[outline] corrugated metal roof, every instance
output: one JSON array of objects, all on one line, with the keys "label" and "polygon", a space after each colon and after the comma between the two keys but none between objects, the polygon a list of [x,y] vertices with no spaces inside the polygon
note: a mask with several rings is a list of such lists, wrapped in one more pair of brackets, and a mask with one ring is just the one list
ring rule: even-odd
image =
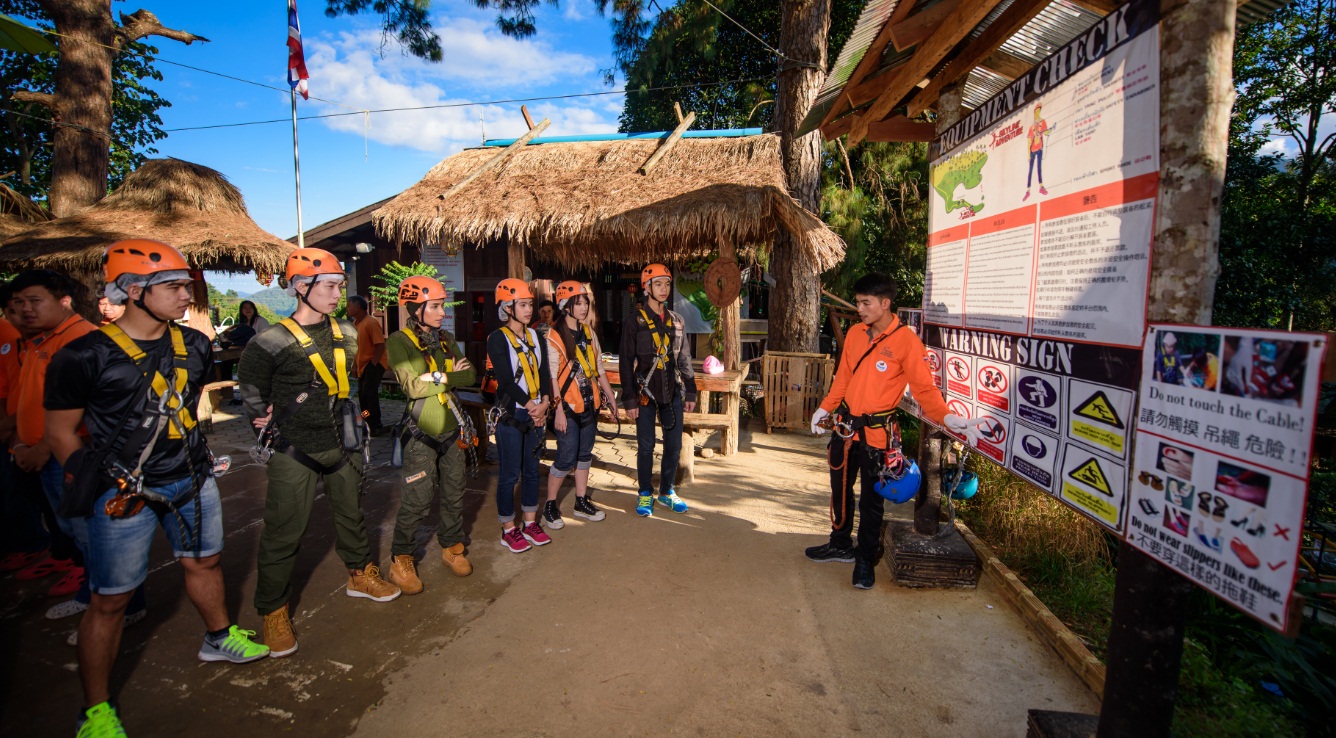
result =
[{"label": "corrugated metal roof", "polygon": [[[1001,46],[1001,50],[1031,65],[1036,64],[1095,24],[1103,15],[1077,5],[1069,0],[1054,0]],[[900,0],[869,0],[834,69],[823,85],[813,106],[800,128],[801,133],[815,130],[827,112],[840,96],[848,80],[887,21]],[[988,70],[976,67],[966,79],[963,103],[966,108],[976,108],[1005,87],[1009,80]],[[1237,9],[1238,22],[1245,25],[1267,19],[1275,10],[1288,4],[1293,0],[1250,0]],[[897,53],[893,45],[888,45],[877,65],[865,79],[872,78],[906,62],[916,48]],[[1004,0],[968,35],[975,39],[1007,9],[1014,0]],[[911,13],[917,13],[941,0],[920,0]]]}]

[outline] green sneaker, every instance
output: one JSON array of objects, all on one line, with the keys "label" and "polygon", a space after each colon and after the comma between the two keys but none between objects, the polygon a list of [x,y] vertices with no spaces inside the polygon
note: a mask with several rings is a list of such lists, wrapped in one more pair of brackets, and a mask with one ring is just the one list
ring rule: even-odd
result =
[{"label": "green sneaker", "polygon": [[269,655],[270,650],[269,646],[256,643],[250,639],[257,633],[255,631],[243,630],[235,625],[230,625],[227,637],[217,644],[211,643],[207,636],[198,654],[199,660],[207,662],[226,661],[233,663],[246,663],[262,659]]},{"label": "green sneaker", "polygon": [[126,733],[118,717],[116,710],[108,702],[104,702],[85,710],[84,721],[80,724],[77,734],[77,738],[126,738]]}]

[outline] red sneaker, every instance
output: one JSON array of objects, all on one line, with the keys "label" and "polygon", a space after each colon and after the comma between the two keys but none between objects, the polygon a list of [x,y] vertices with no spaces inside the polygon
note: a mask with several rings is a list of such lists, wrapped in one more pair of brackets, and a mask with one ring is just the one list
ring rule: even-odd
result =
[{"label": "red sneaker", "polygon": [[26,568],[41,561],[49,556],[49,550],[44,549],[36,552],[20,552],[12,553],[0,559],[0,572],[6,572],[15,571]]},{"label": "red sneaker", "polygon": [[75,568],[74,562],[68,560],[47,558],[17,572],[16,579],[23,581],[31,581],[44,578],[53,574],[63,574]]},{"label": "red sneaker", "polygon": [[70,569],[48,592],[48,596],[53,597],[65,597],[77,593],[84,581],[86,576],[85,569],[81,567]]},{"label": "red sneaker", "polygon": [[501,543],[505,547],[512,553],[521,553],[529,550],[531,546],[524,535],[520,527],[516,526],[508,530],[504,530],[501,537]]},{"label": "red sneaker", "polygon": [[546,545],[552,541],[550,537],[536,521],[526,523],[522,529],[522,534],[524,539],[536,546]]}]

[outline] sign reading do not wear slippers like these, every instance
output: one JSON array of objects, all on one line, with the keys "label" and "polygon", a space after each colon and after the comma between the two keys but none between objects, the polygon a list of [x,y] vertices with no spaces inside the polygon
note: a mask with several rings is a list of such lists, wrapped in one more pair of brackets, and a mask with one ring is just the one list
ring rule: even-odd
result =
[{"label": "sign reading do not wear slippers like these", "polygon": [[1147,333],[1143,353],[1141,399],[1136,428],[1127,541],[1264,624],[1282,632],[1297,624],[1292,604],[1306,500],[1325,335],[1193,326],[1152,325]]}]

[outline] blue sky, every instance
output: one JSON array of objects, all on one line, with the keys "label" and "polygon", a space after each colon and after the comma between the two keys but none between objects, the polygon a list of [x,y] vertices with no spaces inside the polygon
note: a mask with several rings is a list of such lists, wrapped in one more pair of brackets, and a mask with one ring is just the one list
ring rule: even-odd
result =
[{"label": "blue sky", "polygon": [[[536,37],[522,41],[506,38],[495,29],[494,13],[478,11],[471,0],[434,0],[432,17],[444,47],[445,61],[433,65],[404,54],[394,39],[383,39],[375,16],[325,18],[323,0],[298,0],[312,95],[344,106],[298,99],[299,115],[609,91],[601,72],[613,65],[608,19],[597,15],[591,0],[561,0],[560,7],[541,6]],[[446,155],[479,143],[485,124],[487,138],[519,135],[526,128],[517,103],[370,115],[358,115],[300,122],[303,222],[306,229],[395,194],[413,184]],[[296,233],[290,122],[203,130],[170,130],[290,117],[289,95],[163,63],[157,91],[173,104],[161,114],[169,137],[156,144],[160,155],[180,158],[218,169],[240,188],[258,225],[285,239]],[[155,38],[161,58],[286,89],[286,1],[276,0],[189,4],[143,0],[140,4],[158,15],[163,24],[209,38],[210,43],[187,45]],[[551,117],[550,135],[615,131],[623,100],[619,93],[600,96],[526,103],[535,120]],[[250,276],[213,279],[216,285],[246,293],[260,288]]]}]

